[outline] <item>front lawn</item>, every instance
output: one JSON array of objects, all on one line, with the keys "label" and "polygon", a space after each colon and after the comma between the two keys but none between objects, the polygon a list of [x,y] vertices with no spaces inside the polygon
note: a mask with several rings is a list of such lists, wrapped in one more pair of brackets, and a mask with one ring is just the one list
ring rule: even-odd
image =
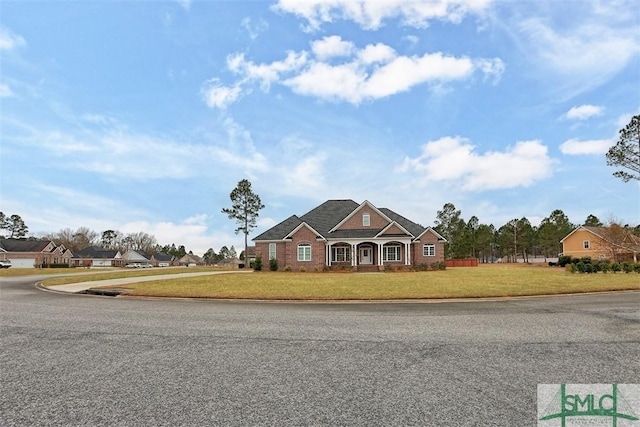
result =
[{"label": "front lawn", "polygon": [[640,277],[637,273],[597,274],[570,274],[563,269],[543,266],[511,265],[502,264],[463,268],[450,268],[444,271],[385,273],[326,273],[256,272],[252,274],[203,276],[185,279],[165,280],[118,286],[129,290],[128,295],[145,296],[285,300],[350,300],[457,298],[492,297],[556,294],[624,290],[640,290]]}]

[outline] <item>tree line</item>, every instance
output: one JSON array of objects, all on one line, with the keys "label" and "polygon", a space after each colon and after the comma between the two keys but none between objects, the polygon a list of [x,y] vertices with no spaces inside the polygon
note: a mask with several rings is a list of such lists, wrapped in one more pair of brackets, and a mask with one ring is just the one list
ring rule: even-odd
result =
[{"label": "tree line", "polygon": [[[193,255],[192,251],[186,249],[184,245],[169,244],[159,245],[154,235],[143,232],[130,233],[126,234],[116,230],[108,230],[97,232],[87,227],[80,227],[76,229],[65,228],[56,232],[46,233],[40,236],[34,236],[28,237],[29,229],[21,217],[16,214],[8,216],[0,211],[0,237],[23,239],[47,239],[74,252],[93,246],[97,246],[107,250],[116,250],[122,253],[132,250],[145,252],[150,255],[164,253],[180,258],[188,254]],[[229,248],[225,244],[217,254],[213,248],[209,248],[202,258],[206,264],[215,264],[224,260],[239,257],[233,245]],[[241,259],[244,255],[244,250],[240,255]]]},{"label": "tree line", "polygon": [[519,259],[528,262],[531,257],[555,258],[563,251],[560,241],[579,225],[605,227],[606,238],[616,242],[629,232],[640,236],[640,226],[621,225],[617,220],[611,218],[606,225],[596,215],[589,215],[582,224],[573,224],[562,210],[557,209],[542,220],[538,226],[533,226],[526,217],[513,219],[498,227],[491,224],[482,224],[476,216],[470,217],[468,221],[464,220],[460,211],[451,203],[447,203],[437,213],[434,229],[447,240],[445,247],[445,255],[446,259],[457,258],[476,258],[483,262],[493,262],[499,259],[509,262],[514,262]]}]

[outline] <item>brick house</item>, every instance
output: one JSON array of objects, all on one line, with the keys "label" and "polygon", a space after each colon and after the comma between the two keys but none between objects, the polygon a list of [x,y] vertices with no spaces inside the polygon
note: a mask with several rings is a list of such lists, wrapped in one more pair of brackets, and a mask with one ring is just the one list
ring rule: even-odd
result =
[{"label": "brick house", "polygon": [[125,264],[124,260],[121,254],[118,250],[111,250],[96,246],[91,246],[75,252],[73,258],[73,266],[78,267],[123,267]]},{"label": "brick house", "polygon": [[367,201],[359,204],[351,200],[329,200],[300,217],[293,215],[254,238],[256,256],[261,256],[264,268],[268,269],[270,259],[277,259],[279,270],[289,265],[293,271],[297,271],[303,268],[307,271],[321,270],[327,267],[333,269],[346,268],[358,271],[375,271],[384,270],[385,266],[401,269],[408,269],[421,265],[429,265],[444,261],[444,244],[446,240],[430,227],[424,227],[411,221],[389,209],[377,207]]},{"label": "brick house", "polygon": [[56,265],[70,265],[73,254],[62,245],[56,245],[52,240],[26,239],[0,239],[0,259],[10,260],[13,268],[29,268]]}]

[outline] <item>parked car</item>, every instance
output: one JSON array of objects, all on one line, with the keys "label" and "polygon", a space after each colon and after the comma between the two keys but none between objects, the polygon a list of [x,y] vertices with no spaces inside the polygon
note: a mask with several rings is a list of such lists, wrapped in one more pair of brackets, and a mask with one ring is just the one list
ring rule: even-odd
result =
[{"label": "parked car", "polygon": [[12,265],[10,260],[0,260],[0,268],[10,268]]}]

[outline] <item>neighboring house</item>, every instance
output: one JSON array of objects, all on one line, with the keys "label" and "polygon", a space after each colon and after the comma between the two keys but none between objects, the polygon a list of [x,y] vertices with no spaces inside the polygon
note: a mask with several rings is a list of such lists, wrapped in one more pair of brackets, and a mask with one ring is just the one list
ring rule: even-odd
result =
[{"label": "neighboring house", "polygon": [[444,244],[446,240],[430,227],[424,227],[386,208],[378,208],[366,200],[361,205],[352,200],[329,200],[300,217],[294,215],[290,217],[254,238],[256,256],[261,256],[263,263],[263,269],[269,269],[269,259],[276,259],[279,269],[289,266],[295,271],[302,269],[308,270],[330,268],[348,268],[361,271],[374,270],[382,270],[387,266],[405,269],[444,261]]},{"label": "neighboring house", "polygon": [[179,264],[180,265],[184,266],[195,265],[199,265],[203,263],[201,258],[195,255],[191,254],[186,254],[178,260]]},{"label": "neighboring house", "polygon": [[563,251],[561,255],[570,256],[577,258],[588,257],[594,260],[602,260],[606,259],[618,261],[624,260],[637,262],[640,249],[640,239],[629,232],[625,231],[623,235],[614,238],[608,228],[604,227],[584,226],[579,226],[560,241],[563,246]]},{"label": "neighboring house", "polygon": [[136,263],[145,265],[147,264],[151,264],[151,256],[142,251],[128,250],[123,256],[123,258],[125,265],[130,264],[136,264]]},{"label": "neighboring house", "polygon": [[53,241],[49,240],[11,239],[0,239],[0,258],[4,260],[10,260],[13,268],[23,268],[46,267],[53,265],[70,265],[73,254],[62,245],[56,245]]},{"label": "neighboring house", "polygon": [[122,256],[119,251],[106,249],[99,246],[90,246],[74,253],[73,258],[73,265],[77,267],[121,267],[125,264]]},{"label": "neighboring house", "polygon": [[160,253],[153,254],[150,261],[152,265],[159,267],[168,267],[174,265],[176,261],[175,257],[169,254],[158,252]]}]

